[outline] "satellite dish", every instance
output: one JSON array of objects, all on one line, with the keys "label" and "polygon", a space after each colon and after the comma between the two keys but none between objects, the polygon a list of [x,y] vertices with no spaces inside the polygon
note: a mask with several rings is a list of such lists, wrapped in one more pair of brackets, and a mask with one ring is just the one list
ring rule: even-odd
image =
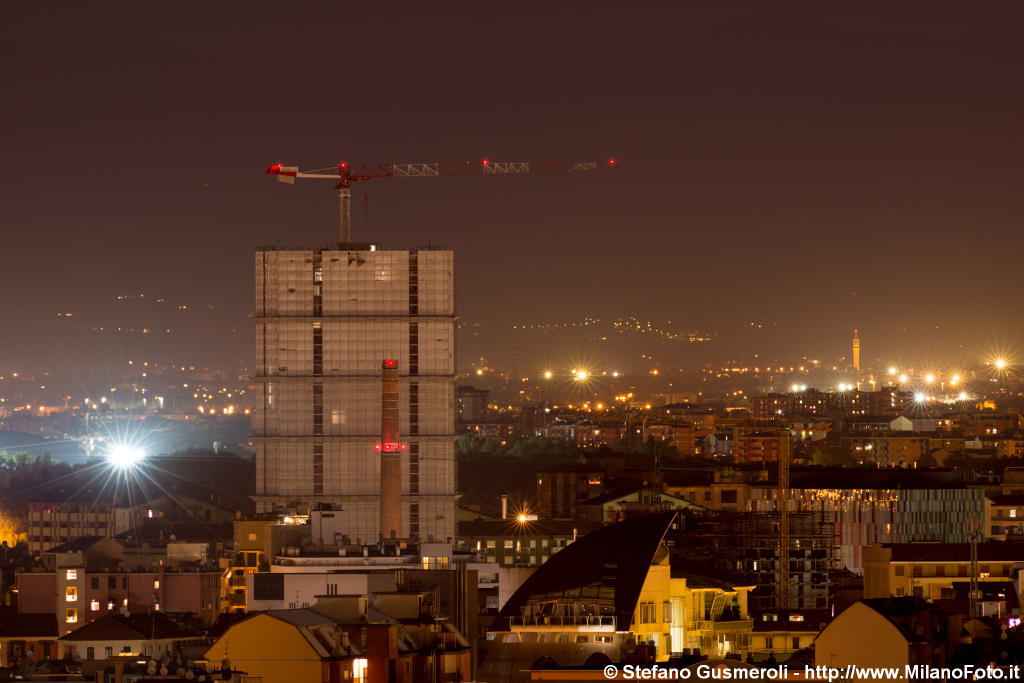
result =
[{"label": "satellite dish", "polygon": [[156,665],[154,661],[147,662],[146,671],[148,675],[156,675]]},{"label": "satellite dish", "polygon": [[160,675],[165,676],[168,674],[168,669],[165,665],[160,668]]},{"label": "satellite dish", "polygon": [[178,667],[175,672],[176,676],[180,677],[184,677],[186,671],[184,667]]},{"label": "satellite dish", "polygon": [[189,670],[184,675],[185,679],[190,681],[195,679],[195,674],[193,671]]}]

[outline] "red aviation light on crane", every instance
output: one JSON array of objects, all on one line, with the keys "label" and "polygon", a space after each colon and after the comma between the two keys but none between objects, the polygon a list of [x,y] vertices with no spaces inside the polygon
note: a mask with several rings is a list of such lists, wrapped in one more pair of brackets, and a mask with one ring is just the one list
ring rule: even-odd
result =
[{"label": "red aviation light on crane", "polygon": [[487,166],[489,164],[489,160],[485,158],[485,159],[482,160],[482,164],[483,166]]},{"label": "red aviation light on crane", "polygon": [[407,447],[407,444],[398,442],[386,442],[382,443],[375,443],[375,451],[392,452],[396,452],[405,451]]},{"label": "red aviation light on crane", "polygon": [[383,362],[383,367],[386,368],[393,368],[397,367],[397,361],[392,359],[388,359]]},{"label": "red aviation light on crane", "polygon": [[614,166],[615,164],[616,163],[614,158],[613,158],[609,160],[609,166]]},{"label": "red aviation light on crane", "polygon": [[282,163],[278,163],[268,166],[266,172],[269,174],[275,174],[279,173],[282,167]]}]

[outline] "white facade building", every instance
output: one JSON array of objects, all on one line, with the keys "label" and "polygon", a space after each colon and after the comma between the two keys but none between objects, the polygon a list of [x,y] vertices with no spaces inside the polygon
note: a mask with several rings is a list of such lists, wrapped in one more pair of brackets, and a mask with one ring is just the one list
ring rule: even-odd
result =
[{"label": "white facade building", "polygon": [[271,511],[278,506],[306,510],[320,503],[333,505],[336,516],[332,525],[356,543],[373,543],[379,539],[380,440],[381,428],[381,365],[384,360],[397,360],[400,372],[400,406],[402,443],[402,511],[404,532],[411,539],[449,540],[455,533],[454,254],[446,250],[382,251],[371,245],[348,245],[349,249],[294,249],[270,247],[258,249],[255,255],[256,380],[259,389],[253,423],[256,468],[257,511]]}]

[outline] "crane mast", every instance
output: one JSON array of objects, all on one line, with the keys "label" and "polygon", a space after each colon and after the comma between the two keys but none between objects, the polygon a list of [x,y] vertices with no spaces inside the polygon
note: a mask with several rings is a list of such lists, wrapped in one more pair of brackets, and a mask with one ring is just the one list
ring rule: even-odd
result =
[{"label": "crane mast", "polygon": [[616,169],[614,158],[604,162],[492,162],[485,159],[478,163],[466,162],[402,163],[350,166],[345,163],[327,168],[305,171],[293,166],[285,166],[279,163],[270,166],[265,170],[282,182],[292,184],[299,178],[335,180],[339,196],[340,243],[349,243],[351,239],[351,188],[354,182],[365,182],[379,178],[416,178],[452,175],[513,175],[552,172],[583,172]]}]

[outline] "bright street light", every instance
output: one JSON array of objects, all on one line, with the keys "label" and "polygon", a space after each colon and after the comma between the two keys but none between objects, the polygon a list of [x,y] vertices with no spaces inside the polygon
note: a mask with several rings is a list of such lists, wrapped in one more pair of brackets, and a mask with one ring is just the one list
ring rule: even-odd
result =
[{"label": "bright street light", "polygon": [[146,454],[140,447],[127,444],[120,444],[113,447],[105,456],[108,463],[118,469],[124,470],[133,468],[146,458]]}]

